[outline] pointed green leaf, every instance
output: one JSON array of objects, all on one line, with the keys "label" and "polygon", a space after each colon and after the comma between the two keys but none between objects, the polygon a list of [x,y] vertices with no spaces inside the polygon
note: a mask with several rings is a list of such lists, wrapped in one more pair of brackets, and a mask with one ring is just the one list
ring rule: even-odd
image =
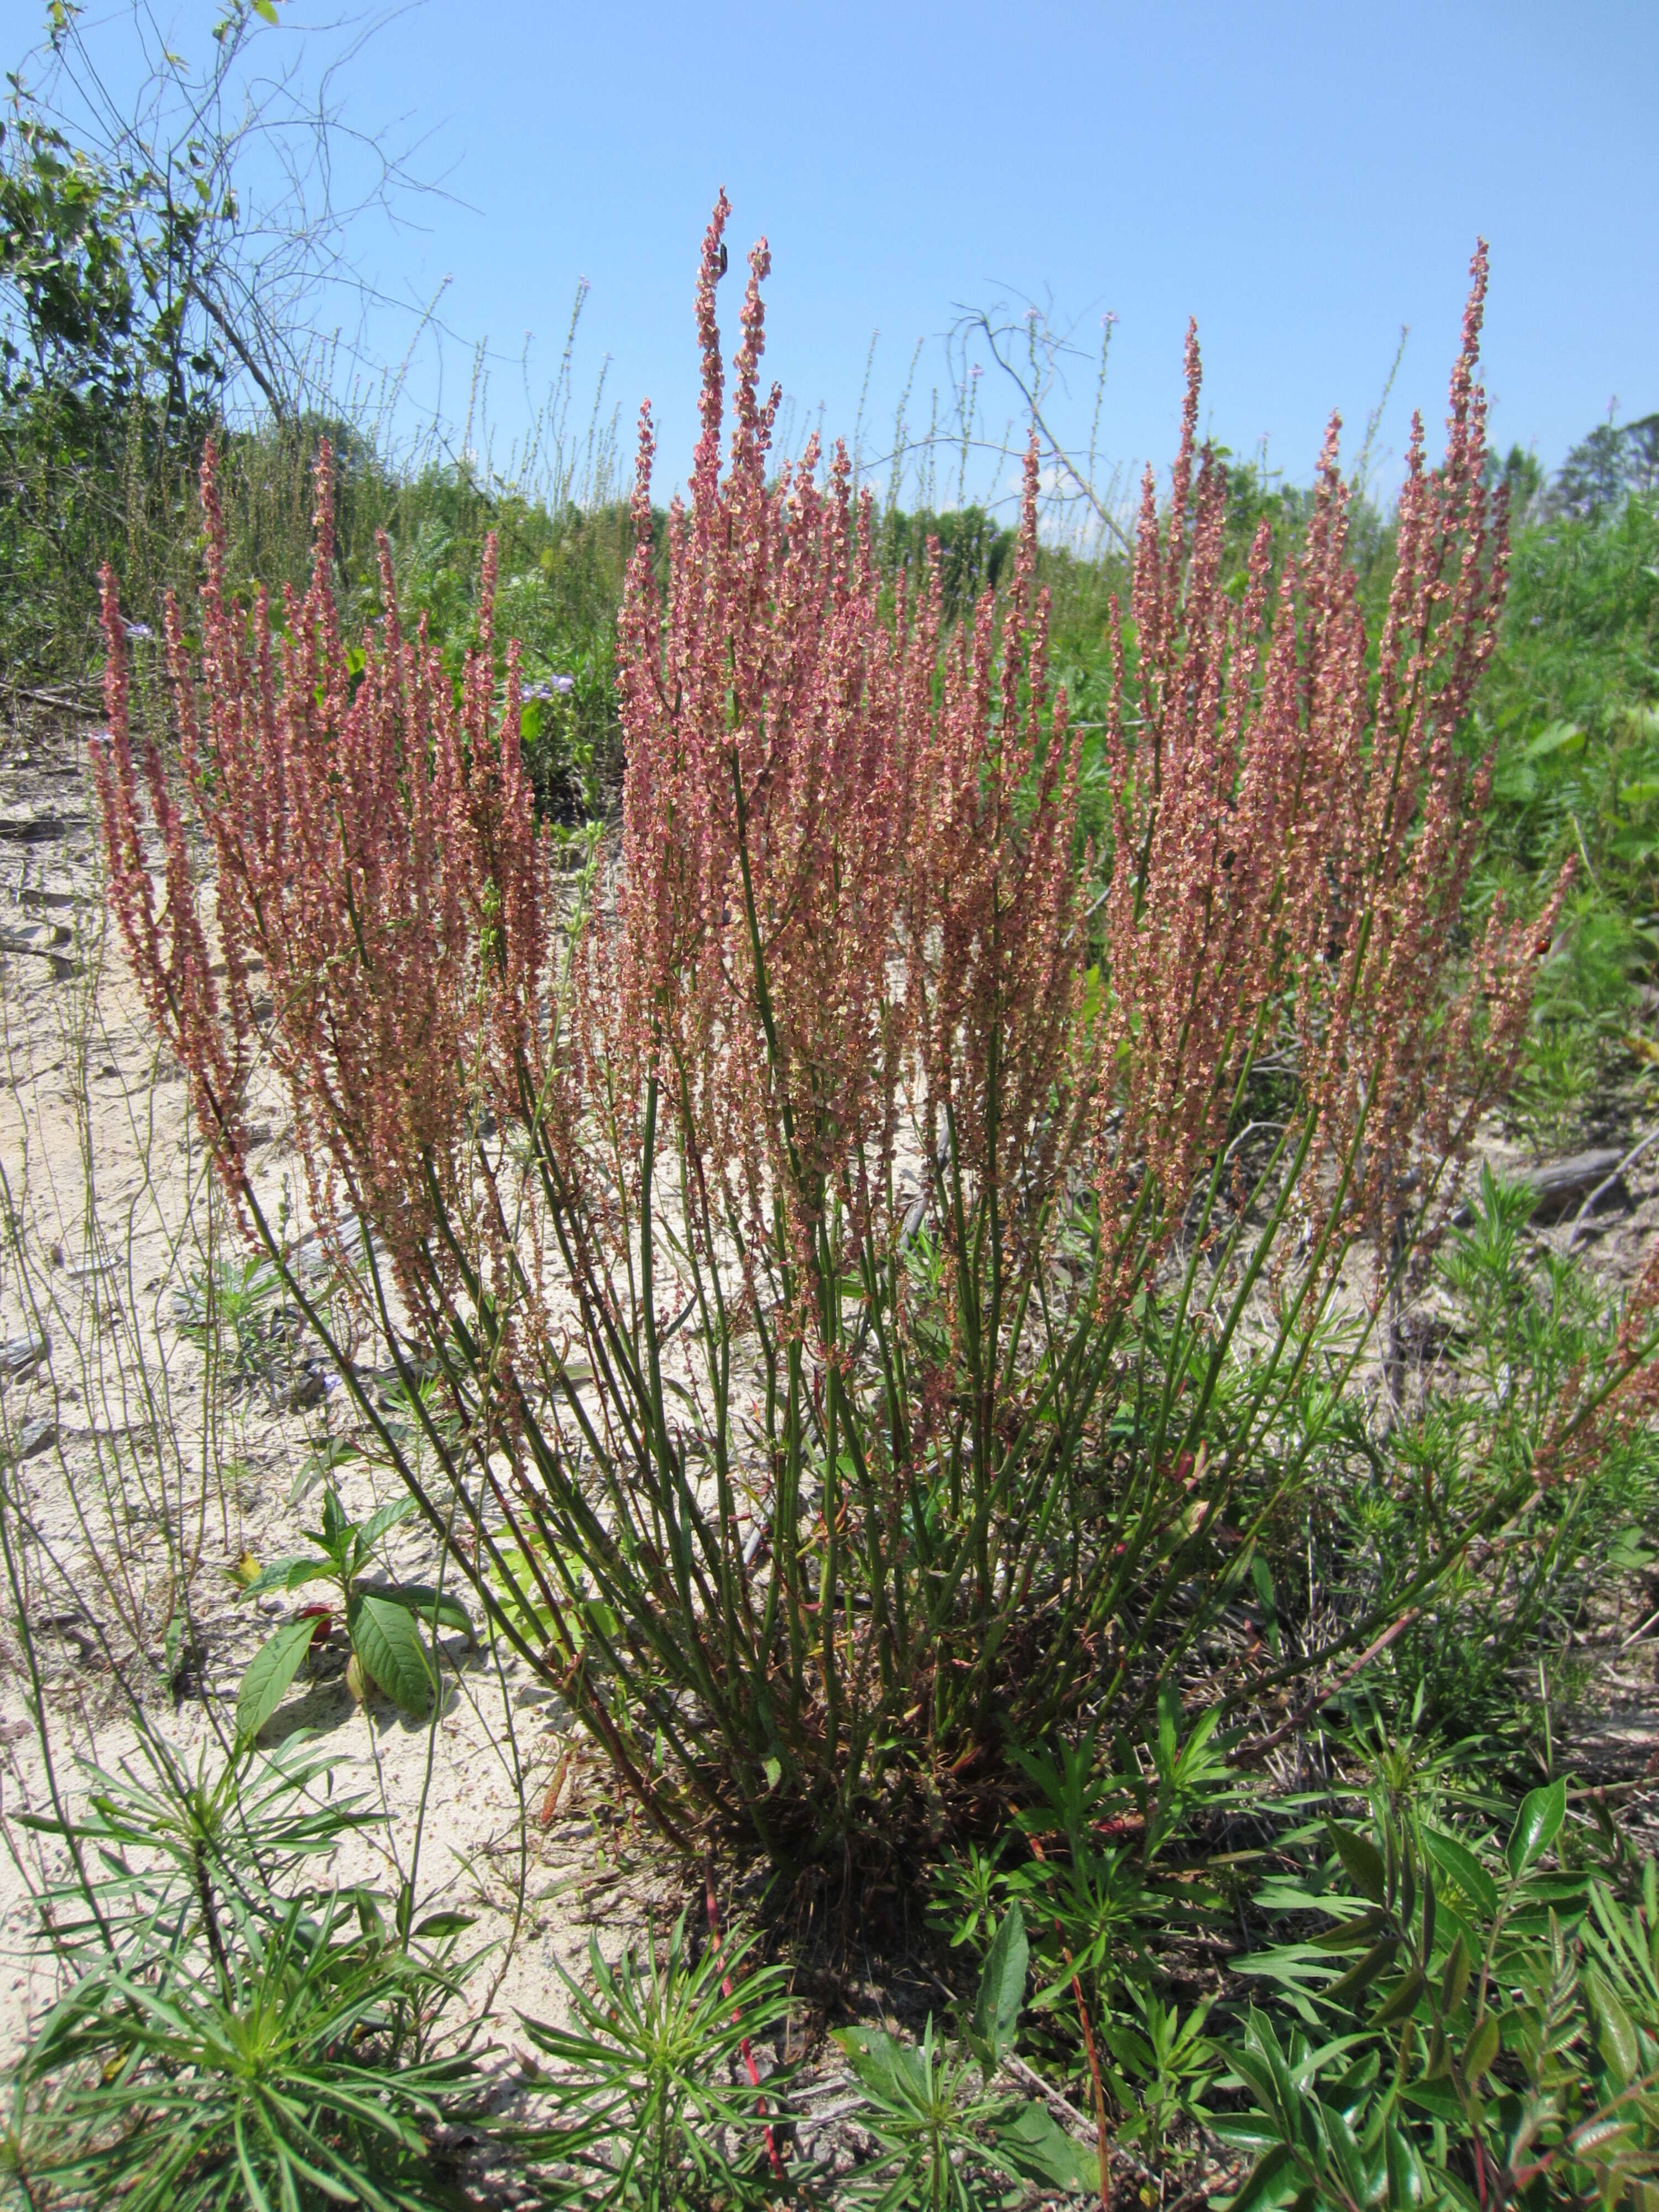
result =
[{"label": "pointed green leaf", "polygon": [[1445,1876],[1454,1881],[1469,1901],[1488,1916],[1497,1910],[1498,1891],[1492,1875],[1470,1850],[1455,1838],[1431,1829],[1423,1831],[1423,1841],[1427,1852]]},{"label": "pointed green leaf", "polygon": [[414,1935],[418,1938],[434,1940],[453,1936],[474,1924],[476,1917],[459,1911],[441,1911],[427,1916],[414,1929]]},{"label": "pointed green leaf", "polygon": [[1342,2181],[1350,2203],[1363,2203],[1370,2194],[1358,2142],[1344,2112],[1322,2100],[1317,2103],[1325,2142]]},{"label": "pointed green leaf", "polygon": [[469,1613],[460,1601],[447,1592],[441,1593],[434,1587],[422,1584],[401,1584],[374,1593],[416,1613],[424,1622],[472,1634],[472,1626]]},{"label": "pointed green leaf", "polygon": [[1413,1966],[1398,1986],[1388,1997],[1373,2016],[1370,2024],[1373,2027],[1389,2025],[1407,2016],[1414,2008],[1426,1984],[1421,1969]]},{"label": "pointed green leaf", "polygon": [[1398,1938],[1387,1935],[1358,1962],[1321,1993],[1328,2001],[1344,2002],[1358,1996],[1391,1963],[1398,1949]]},{"label": "pointed green leaf", "polygon": [[1257,2163],[1238,2193],[1231,2201],[1227,2212],[1255,2212],[1255,2207],[1278,2202],[1286,2191],[1287,2169],[1292,2166],[1294,2154],[1291,2145],[1280,2143]]},{"label": "pointed green leaf", "polygon": [[1338,1952],[1364,1950],[1375,1942],[1386,1918],[1384,1913],[1373,1908],[1353,1917],[1340,1921],[1310,1940],[1310,1948],[1323,1952]]},{"label": "pointed green leaf", "polygon": [[1327,1823],[1330,1835],[1343,1865],[1355,1887],[1375,1905],[1384,1905],[1387,1899],[1387,1871],[1382,1856],[1368,1838],[1334,1821]]},{"label": "pointed green leaf", "polygon": [[988,1952],[977,1993],[973,2018],[974,2031],[998,2057],[1012,2045],[1023,2004],[1030,1949],[1019,1901],[1015,1899],[1005,1914]]},{"label": "pointed green leaf", "polygon": [[903,2113],[909,2112],[903,2048],[893,2037],[880,2030],[858,2027],[836,2033],[835,2039],[842,2046],[863,2087],[888,2111]]},{"label": "pointed green leaf", "polygon": [[405,1494],[374,1512],[358,1531],[357,1541],[360,1555],[367,1555],[386,1531],[409,1517],[418,1510],[416,1499],[410,1494]]},{"label": "pointed green leaf", "polygon": [[1461,1931],[1445,1960],[1441,1982],[1441,2009],[1446,2018],[1450,2019],[1461,2006],[1470,1979],[1471,1960]]},{"label": "pointed green leaf", "polygon": [[264,1595],[274,1590],[289,1591],[334,1571],[331,1562],[326,1559],[309,1555],[290,1557],[275,1561],[264,1568],[237,1593],[241,1600]]},{"label": "pointed green leaf", "polygon": [[378,1593],[361,1593],[352,1598],[348,1612],[348,1629],[356,1651],[373,1680],[405,1711],[417,1716],[426,1711],[433,1687],[432,1670],[415,1619],[408,1608]]},{"label": "pointed green leaf", "polygon": [[1566,1806],[1566,1786],[1564,1779],[1533,1791],[1523,1800],[1505,1851],[1511,1874],[1518,1877],[1554,1840],[1564,1822]]},{"label": "pointed green leaf", "polygon": [[1385,2132],[1385,2164],[1390,2212],[1408,2212],[1423,2200],[1422,2179],[1409,2138],[1403,2130],[1390,2124]]},{"label": "pointed green leaf", "polygon": [[1604,1977],[1592,1967],[1585,1974],[1585,1989],[1596,2023],[1598,2048],[1603,2060],[1621,2087],[1636,2077],[1642,2066],[1638,2036],[1627,2012]]},{"label": "pointed green leaf", "polygon": [[286,1623],[257,1652],[243,1674],[237,1698],[237,1736],[244,1743],[255,1738],[278,1708],[312,1642],[315,1624],[310,1618]]},{"label": "pointed green leaf", "polygon": [[1472,2088],[1476,2087],[1497,2056],[1501,2039],[1499,2024],[1495,2015],[1486,2014],[1471,2036],[1464,2054],[1463,2070],[1466,2082]]}]

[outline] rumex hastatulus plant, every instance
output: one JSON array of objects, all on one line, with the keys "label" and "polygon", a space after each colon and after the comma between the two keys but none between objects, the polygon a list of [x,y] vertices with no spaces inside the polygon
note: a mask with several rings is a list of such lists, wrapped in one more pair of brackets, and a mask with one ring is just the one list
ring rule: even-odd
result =
[{"label": "rumex hastatulus plant", "polygon": [[[501,1632],[568,1696],[667,1832],[735,1816],[781,1853],[951,1809],[1000,1771],[1002,1743],[1149,1692],[1205,1620],[1176,1590],[1224,1602],[1297,1460],[1258,1480],[1259,1443],[1304,1375],[1357,1242],[1376,1245],[1378,1295],[1443,1211],[1476,1116],[1513,1063],[1543,924],[1492,923],[1460,957],[1460,916],[1486,781],[1458,740],[1504,586],[1504,523],[1482,487],[1485,404],[1474,370],[1486,275],[1478,255],[1441,469],[1414,434],[1400,512],[1400,565],[1373,683],[1344,546],[1347,503],[1332,427],[1304,555],[1272,592],[1263,535],[1241,600],[1222,588],[1223,469],[1196,445],[1197,346],[1170,500],[1160,515],[1149,477],[1106,742],[1115,796],[1103,901],[1078,853],[1078,744],[1048,678],[1033,448],[1011,586],[946,638],[939,586],[885,590],[845,453],[768,471],[777,393],[760,398],[765,244],[752,252],[724,473],[725,374],[714,312],[725,198],[707,233],[698,292],[702,428],[658,585],[649,502],[654,434],[644,410],[617,675],[627,763],[623,830],[578,896],[537,832],[520,746],[517,649],[497,694],[491,550],[459,696],[424,637],[404,633],[384,550],[385,613],[349,657],[330,592],[330,456],[319,459],[314,580],[282,614],[228,604],[211,455],[199,661],[168,611],[179,763],[131,750],[119,616],[106,580],[108,741],[95,751],[113,901],[152,1018],[178,1053],[228,1190],[322,1334],[248,1176],[247,1087],[265,1063],[289,1088],[318,1222],[354,1214],[366,1231],[364,1291],[451,1492],[429,1486],[343,1356],[356,1402]],[[1272,1055],[1297,1069],[1296,1103],[1265,1144],[1251,1119],[1255,1071]],[[1540,1474],[1608,1401],[1565,1408]],[[1248,1389],[1217,1395],[1243,1328],[1253,1345]],[[1494,1492],[1449,1540],[1455,1553],[1509,1509]]]}]

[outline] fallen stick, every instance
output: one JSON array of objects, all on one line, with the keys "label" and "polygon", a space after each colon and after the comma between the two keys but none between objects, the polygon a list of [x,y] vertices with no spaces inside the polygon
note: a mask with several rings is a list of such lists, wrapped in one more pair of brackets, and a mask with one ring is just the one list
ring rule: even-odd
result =
[{"label": "fallen stick", "polygon": [[1566,1251],[1571,1251],[1589,1217],[1593,1214],[1597,1202],[1620,1179],[1623,1174],[1659,1137],[1659,1124],[1649,1132],[1621,1158],[1609,1174],[1586,1197],[1575,1217],[1566,1243]]}]

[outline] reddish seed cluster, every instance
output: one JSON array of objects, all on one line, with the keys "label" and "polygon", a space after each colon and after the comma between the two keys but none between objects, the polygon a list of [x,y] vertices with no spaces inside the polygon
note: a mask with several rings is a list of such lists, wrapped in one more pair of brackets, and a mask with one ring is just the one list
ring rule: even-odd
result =
[{"label": "reddish seed cluster", "polygon": [[[1196,441],[1200,360],[1190,337],[1183,433],[1166,505],[1147,478],[1105,744],[1114,800],[1104,902],[1090,916],[1079,848],[1079,745],[1048,679],[1032,447],[1012,589],[945,641],[937,575],[917,598],[877,572],[872,508],[842,453],[772,469],[776,391],[760,398],[765,243],[751,253],[725,468],[726,390],[714,297],[727,210],[723,195],[706,237],[696,303],[703,361],[702,423],[687,498],[669,511],[665,589],[653,565],[650,413],[643,414],[617,678],[627,767],[621,848],[558,986],[559,908],[520,749],[516,647],[496,709],[491,545],[459,706],[426,635],[404,636],[383,544],[384,618],[347,654],[331,592],[330,454],[319,457],[315,574],[276,627],[263,594],[249,623],[228,600],[212,453],[202,471],[209,543],[198,666],[173,607],[167,628],[184,782],[212,856],[201,872],[156,746],[134,764],[114,584],[105,577],[109,744],[94,750],[114,903],[150,1013],[179,1055],[228,1181],[243,1186],[243,1097],[257,1041],[289,1087],[319,1216],[348,1201],[387,1243],[407,1292],[445,1259],[438,1215],[473,1224],[503,1280],[514,1235],[532,1243],[532,1309],[547,1224],[526,1182],[515,1213],[472,1141],[482,1116],[534,1125],[567,1212],[566,1249],[623,1271],[647,1125],[684,1169],[681,1227],[758,1297],[757,1251],[811,1334],[814,1294],[866,1237],[884,1249],[904,1212],[896,1171],[908,1122],[924,1174],[947,1158],[1017,1242],[1068,1176],[1092,1181],[1108,1231],[1137,1219],[1142,1271],[1215,1151],[1247,1054],[1289,1054],[1317,1119],[1301,1206],[1388,1243],[1430,1158],[1455,1157],[1518,1048],[1540,925],[1492,923],[1461,962],[1458,938],[1486,779],[1458,741],[1504,587],[1504,524],[1483,488],[1484,402],[1474,374],[1486,269],[1477,255],[1443,467],[1430,472],[1416,429],[1400,511],[1399,566],[1375,677],[1368,675],[1333,422],[1301,558],[1274,584],[1265,525],[1237,598],[1223,575],[1226,472]],[[166,890],[159,906],[144,843],[146,810],[161,842]],[[205,882],[217,898],[212,940],[197,915]]]},{"label": "reddish seed cluster", "polygon": [[[431,1231],[435,1202],[455,1204],[466,1189],[466,1131],[481,1098],[517,1091],[515,1063],[536,1030],[550,950],[545,872],[519,744],[518,649],[508,647],[506,712],[492,728],[494,545],[486,553],[478,650],[468,658],[459,709],[435,649],[401,633],[386,544],[380,548],[386,615],[364,635],[360,672],[343,646],[332,594],[331,456],[325,443],[318,459],[314,572],[307,594],[286,593],[280,629],[262,592],[250,625],[225,596],[225,541],[211,446],[201,470],[207,546],[198,668],[178,609],[169,601],[165,626],[183,780],[211,857],[200,870],[157,744],[143,749],[143,792],[164,854],[166,902],[158,912],[146,854],[114,581],[104,573],[108,743],[93,747],[113,902],[150,1014],[189,1073],[198,1115],[233,1194],[245,1190],[245,1092],[258,1048],[289,1089],[317,1218],[334,1220],[342,1200],[374,1224],[406,1277]],[[210,884],[223,973],[216,975],[198,913]]]},{"label": "reddish seed cluster", "polygon": [[[1079,884],[1074,850],[1077,759],[1060,707],[1046,715],[1045,602],[1036,592],[1036,458],[1030,455],[1014,586],[999,629],[990,595],[943,656],[938,579],[915,606],[900,576],[889,614],[872,556],[873,508],[838,447],[820,483],[817,447],[768,480],[776,393],[758,398],[766,246],[751,253],[728,462],[722,477],[723,373],[713,302],[726,209],[723,198],[705,241],[697,303],[703,350],[702,423],[688,501],[669,510],[668,590],[659,592],[650,544],[651,420],[643,416],[635,503],[638,539],[624,603],[618,663],[627,771],[619,890],[590,937],[583,1032],[591,1079],[624,1086],[637,1146],[643,1085],[653,1075],[680,1142],[726,1194],[719,1216],[743,1221],[745,1254],[783,1238],[811,1328],[810,1285],[872,1232],[878,1245],[896,1225],[894,1161],[906,1107],[915,1108],[927,1161],[951,1143],[975,1188],[1048,1186],[1068,1137],[1055,1095],[1077,1089]],[[842,1242],[813,1259],[833,1218]]]},{"label": "reddish seed cluster", "polygon": [[1116,803],[1105,930],[1110,995],[1098,1106],[1103,1198],[1121,1209],[1130,1172],[1155,1176],[1168,1206],[1180,1202],[1224,1127],[1247,1048],[1263,1058],[1287,1042],[1276,1024],[1287,1019],[1301,1087],[1318,1115],[1302,1204],[1310,1228],[1334,1200],[1387,1251],[1403,1218],[1419,1211],[1431,1160],[1452,1181],[1477,1116],[1510,1074],[1524,1027],[1536,950],[1553,921],[1510,926],[1496,909],[1470,957],[1459,961],[1462,919],[1486,796],[1486,770],[1458,741],[1502,605],[1507,546],[1504,510],[1484,487],[1485,399],[1474,375],[1486,275],[1485,246],[1476,252],[1442,469],[1425,468],[1421,422],[1414,423],[1399,515],[1399,561],[1374,680],[1347,549],[1347,506],[1334,417],[1322,456],[1313,511],[1299,561],[1270,587],[1268,527],[1261,526],[1238,599],[1222,577],[1226,474],[1213,453],[1194,450],[1200,372],[1195,336],[1188,337],[1188,394],[1170,499],[1160,515],[1150,471],[1144,485],[1133,584],[1133,649],[1115,632],[1116,678],[1107,740]]}]

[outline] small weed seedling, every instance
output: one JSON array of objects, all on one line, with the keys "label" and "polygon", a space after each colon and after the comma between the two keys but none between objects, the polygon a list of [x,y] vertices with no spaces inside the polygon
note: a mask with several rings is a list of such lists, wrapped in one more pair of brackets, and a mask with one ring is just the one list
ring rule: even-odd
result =
[{"label": "small weed seedling", "polygon": [[331,1632],[336,1604],[342,1613],[352,1648],[350,1685],[360,1695],[371,1682],[410,1714],[424,1714],[435,1685],[435,1671],[418,1624],[472,1632],[470,1616],[458,1600],[429,1585],[407,1583],[361,1587],[380,1538],[417,1509],[414,1498],[405,1496],[378,1510],[362,1523],[347,1522],[332,1485],[325,1489],[322,1528],[307,1532],[313,1551],[279,1559],[254,1573],[240,1591],[249,1599],[325,1580],[337,1595],[331,1604],[312,1604],[276,1631],[250,1662],[240,1688],[237,1709],[238,1735],[251,1741],[275,1713],[307,1651]]},{"label": "small weed seedling", "polygon": [[1011,2183],[1086,2193],[1098,2189],[1101,2178],[1097,2156],[1063,2131],[1042,2102],[997,2091],[994,2081],[1014,2045],[1024,2002],[1030,1951],[1022,1911],[1017,1901],[1008,1906],[989,1948],[963,2047],[938,2033],[930,2014],[920,2045],[908,2045],[884,2030],[857,2027],[838,2035],[866,2100],[859,2122],[876,2139],[877,2155],[850,2181],[847,2201],[880,2206],[883,2212],[968,2212],[1007,2202]]}]

